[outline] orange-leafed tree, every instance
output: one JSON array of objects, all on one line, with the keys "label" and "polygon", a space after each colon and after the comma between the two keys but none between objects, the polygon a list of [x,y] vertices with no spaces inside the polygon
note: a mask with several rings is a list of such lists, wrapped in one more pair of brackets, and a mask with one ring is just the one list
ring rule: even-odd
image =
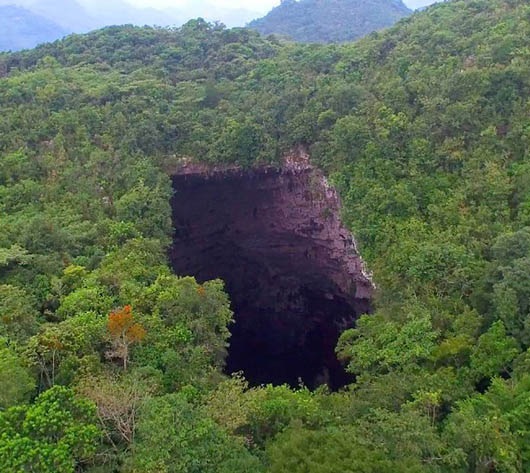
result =
[{"label": "orange-leafed tree", "polygon": [[129,304],[120,309],[109,313],[107,326],[112,340],[112,349],[107,352],[107,357],[111,359],[118,359],[122,360],[124,371],[128,366],[130,346],[143,340],[146,335],[146,331],[142,325],[134,320],[132,308]]}]

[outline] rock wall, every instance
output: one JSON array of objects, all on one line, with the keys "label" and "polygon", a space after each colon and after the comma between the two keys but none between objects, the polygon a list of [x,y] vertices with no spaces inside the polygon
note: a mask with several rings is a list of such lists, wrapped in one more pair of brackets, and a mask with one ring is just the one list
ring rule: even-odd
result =
[{"label": "rock wall", "polygon": [[345,382],[345,375],[334,354],[334,348],[341,330],[352,325],[359,315],[369,311],[373,285],[357,250],[354,238],[340,221],[340,199],[321,172],[310,165],[307,154],[301,148],[287,156],[282,167],[264,166],[248,170],[233,166],[209,167],[186,162],[173,173],[174,197],[172,201],[175,235],[170,257],[176,274],[194,275],[198,280],[222,278],[232,299],[236,322],[232,328],[231,348],[227,364],[227,371],[243,370],[250,381],[256,384],[269,382],[297,384],[301,380],[310,386],[324,381],[335,387]]}]

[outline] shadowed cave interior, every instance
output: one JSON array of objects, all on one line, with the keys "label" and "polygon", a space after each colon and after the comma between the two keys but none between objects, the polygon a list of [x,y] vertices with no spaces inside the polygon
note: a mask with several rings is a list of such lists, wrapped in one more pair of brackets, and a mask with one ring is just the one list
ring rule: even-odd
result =
[{"label": "shadowed cave interior", "polygon": [[360,273],[362,262],[354,249],[353,239],[340,223],[338,198],[312,169],[290,172],[274,169],[236,170],[215,173],[186,173],[173,175],[174,196],[172,202],[175,233],[169,256],[176,274],[195,276],[199,282],[217,278],[223,279],[231,299],[235,322],[230,328],[232,334],[226,366],[226,373],[242,371],[251,385],[288,383],[292,386],[303,384],[311,388],[326,383],[332,389],[338,389],[350,380],[335,355],[335,348],[340,332],[353,325],[357,316],[368,311],[371,282]]}]

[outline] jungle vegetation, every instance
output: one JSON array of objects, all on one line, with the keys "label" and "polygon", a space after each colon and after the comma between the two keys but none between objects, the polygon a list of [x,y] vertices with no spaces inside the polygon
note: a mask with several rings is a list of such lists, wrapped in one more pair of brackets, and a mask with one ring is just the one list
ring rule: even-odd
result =
[{"label": "jungle vegetation", "polygon": [[317,43],[339,43],[355,40],[374,32],[393,25],[398,20],[411,14],[411,10],[400,0],[282,0],[280,4],[274,8],[265,16],[249,23],[248,27],[256,30],[265,35],[276,34],[289,38],[298,42]]},{"label": "jungle vegetation", "polygon": [[[0,55],[0,470],[5,473],[216,472],[329,473],[333,472],[518,473],[530,470],[530,5],[526,0],[454,0],[417,13],[388,30],[347,45],[300,45],[195,20],[178,29],[112,27],[19,53]],[[242,376],[227,377],[222,372],[232,315],[222,281],[199,282],[172,274],[165,253],[171,238],[170,180],[167,172],[181,155],[212,163],[234,162],[244,166],[278,162],[285,152],[299,144],[307,146],[315,163],[325,170],[343,196],[344,220],[355,235],[378,287],[374,314],[361,317],[356,327],[343,333],[336,351],[357,380],[340,392],[281,386],[250,387]]]}]

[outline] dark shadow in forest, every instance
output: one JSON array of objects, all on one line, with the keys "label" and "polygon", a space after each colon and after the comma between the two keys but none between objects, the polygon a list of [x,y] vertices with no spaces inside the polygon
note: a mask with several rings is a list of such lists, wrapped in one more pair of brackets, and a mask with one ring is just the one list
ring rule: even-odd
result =
[{"label": "dark shadow in forest", "polygon": [[[340,332],[353,324],[358,315],[369,310],[369,300],[351,298],[336,282],[337,264],[322,247],[323,243],[311,241],[311,227],[319,224],[312,204],[302,205],[290,196],[299,196],[306,181],[299,176],[287,176],[271,171],[261,173],[248,171],[227,174],[221,178],[208,176],[172,176],[175,193],[172,203],[175,234],[170,256],[176,274],[194,276],[201,282],[216,278],[223,279],[231,299],[235,322],[230,328],[232,334],[226,368],[227,373],[242,371],[252,385],[270,383],[297,386],[301,383],[311,388],[326,383],[332,390],[344,386],[350,379],[337,359],[334,351]],[[293,225],[293,218],[285,208],[295,204],[300,224]]]}]

